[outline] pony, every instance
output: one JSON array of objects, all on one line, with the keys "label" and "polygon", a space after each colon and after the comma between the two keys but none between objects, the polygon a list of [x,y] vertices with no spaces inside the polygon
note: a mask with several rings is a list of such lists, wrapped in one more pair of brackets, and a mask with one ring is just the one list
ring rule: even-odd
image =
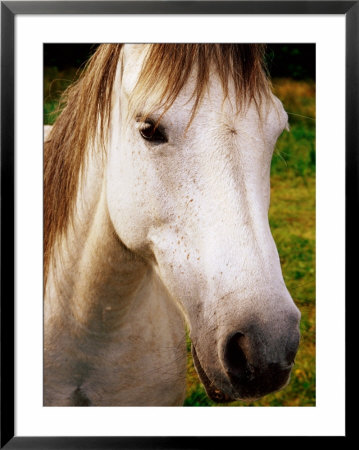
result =
[{"label": "pony", "polygon": [[194,365],[209,397],[220,404],[239,399],[252,400],[285,387],[289,380],[300,338],[299,328],[300,314],[284,284],[278,253],[267,222],[270,197],[270,164],[276,140],[287,125],[288,117],[281,103],[272,93],[264,62],[264,45],[253,44],[106,44],[98,47],[80,78],[65,94],[65,106],[46,137],[44,147],[44,406],[164,406],[183,404],[186,390],[186,332],[190,338]]}]

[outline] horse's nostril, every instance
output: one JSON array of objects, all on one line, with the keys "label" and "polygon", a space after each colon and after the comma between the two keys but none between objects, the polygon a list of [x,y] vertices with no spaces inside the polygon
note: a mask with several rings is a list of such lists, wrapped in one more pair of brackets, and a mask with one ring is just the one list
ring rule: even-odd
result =
[{"label": "horse's nostril", "polygon": [[288,365],[293,365],[294,363],[295,358],[296,354],[296,351],[288,351],[286,356],[286,360]]},{"label": "horse's nostril", "polygon": [[244,349],[244,341],[245,337],[242,333],[238,332],[233,335],[228,341],[225,349],[224,356],[224,360],[226,368],[229,373],[238,377],[244,376],[248,370],[247,359]]}]

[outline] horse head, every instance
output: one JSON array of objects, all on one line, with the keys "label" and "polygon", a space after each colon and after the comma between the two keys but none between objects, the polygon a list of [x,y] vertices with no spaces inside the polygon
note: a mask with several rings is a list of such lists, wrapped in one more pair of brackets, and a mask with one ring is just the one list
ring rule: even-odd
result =
[{"label": "horse head", "polygon": [[[189,327],[195,365],[209,396],[218,402],[233,399],[253,399],[282,388],[288,381],[298,346],[300,314],[285,286],[277,250],[269,228],[268,213],[270,198],[270,164],[276,140],[287,125],[287,116],[280,101],[264,87],[262,94],[242,95],[240,89],[252,89],[259,81],[239,85],[235,78],[236,68],[233,54],[228,68],[221,70],[221,53],[214,53],[203,68],[199,59],[193,53],[190,67],[187,60],[158,61],[151,52],[150,46],[126,45],[122,51],[113,87],[111,120],[108,141],[106,174],[108,211],[115,231],[122,242],[130,251],[142,257],[152,268],[182,312]],[[150,63],[155,66],[156,72],[152,73]],[[171,82],[171,75],[178,81]]]}]

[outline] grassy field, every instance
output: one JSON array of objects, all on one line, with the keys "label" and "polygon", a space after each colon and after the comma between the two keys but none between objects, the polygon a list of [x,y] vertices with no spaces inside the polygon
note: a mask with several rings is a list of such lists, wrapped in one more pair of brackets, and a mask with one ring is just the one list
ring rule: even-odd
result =
[{"label": "grassy field", "polygon": [[[233,402],[228,406],[315,406],[315,400],[315,86],[314,82],[295,81],[288,79],[273,80],[274,92],[282,101],[289,115],[290,131],[284,131],[277,143],[273,158],[271,170],[271,205],[269,214],[271,228],[279,253],[286,285],[302,315],[301,324],[301,341],[290,383],[283,391],[269,395],[258,401],[249,403],[241,402]],[[59,95],[76,77],[76,69],[70,69],[61,73],[54,67],[45,69],[44,86],[44,124],[51,124],[55,121]],[[190,344],[188,340],[188,366],[186,406],[218,406],[208,399],[195,371],[190,353]]]}]

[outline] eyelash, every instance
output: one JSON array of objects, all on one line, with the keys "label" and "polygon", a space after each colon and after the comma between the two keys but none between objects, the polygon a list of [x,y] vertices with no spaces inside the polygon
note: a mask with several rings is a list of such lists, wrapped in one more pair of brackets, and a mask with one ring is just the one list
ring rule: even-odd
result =
[{"label": "eyelash", "polygon": [[162,144],[167,142],[168,140],[166,136],[162,127],[156,125],[153,121],[149,120],[145,120],[147,121],[141,123],[139,128],[139,132],[142,138],[145,140],[154,144]]}]

